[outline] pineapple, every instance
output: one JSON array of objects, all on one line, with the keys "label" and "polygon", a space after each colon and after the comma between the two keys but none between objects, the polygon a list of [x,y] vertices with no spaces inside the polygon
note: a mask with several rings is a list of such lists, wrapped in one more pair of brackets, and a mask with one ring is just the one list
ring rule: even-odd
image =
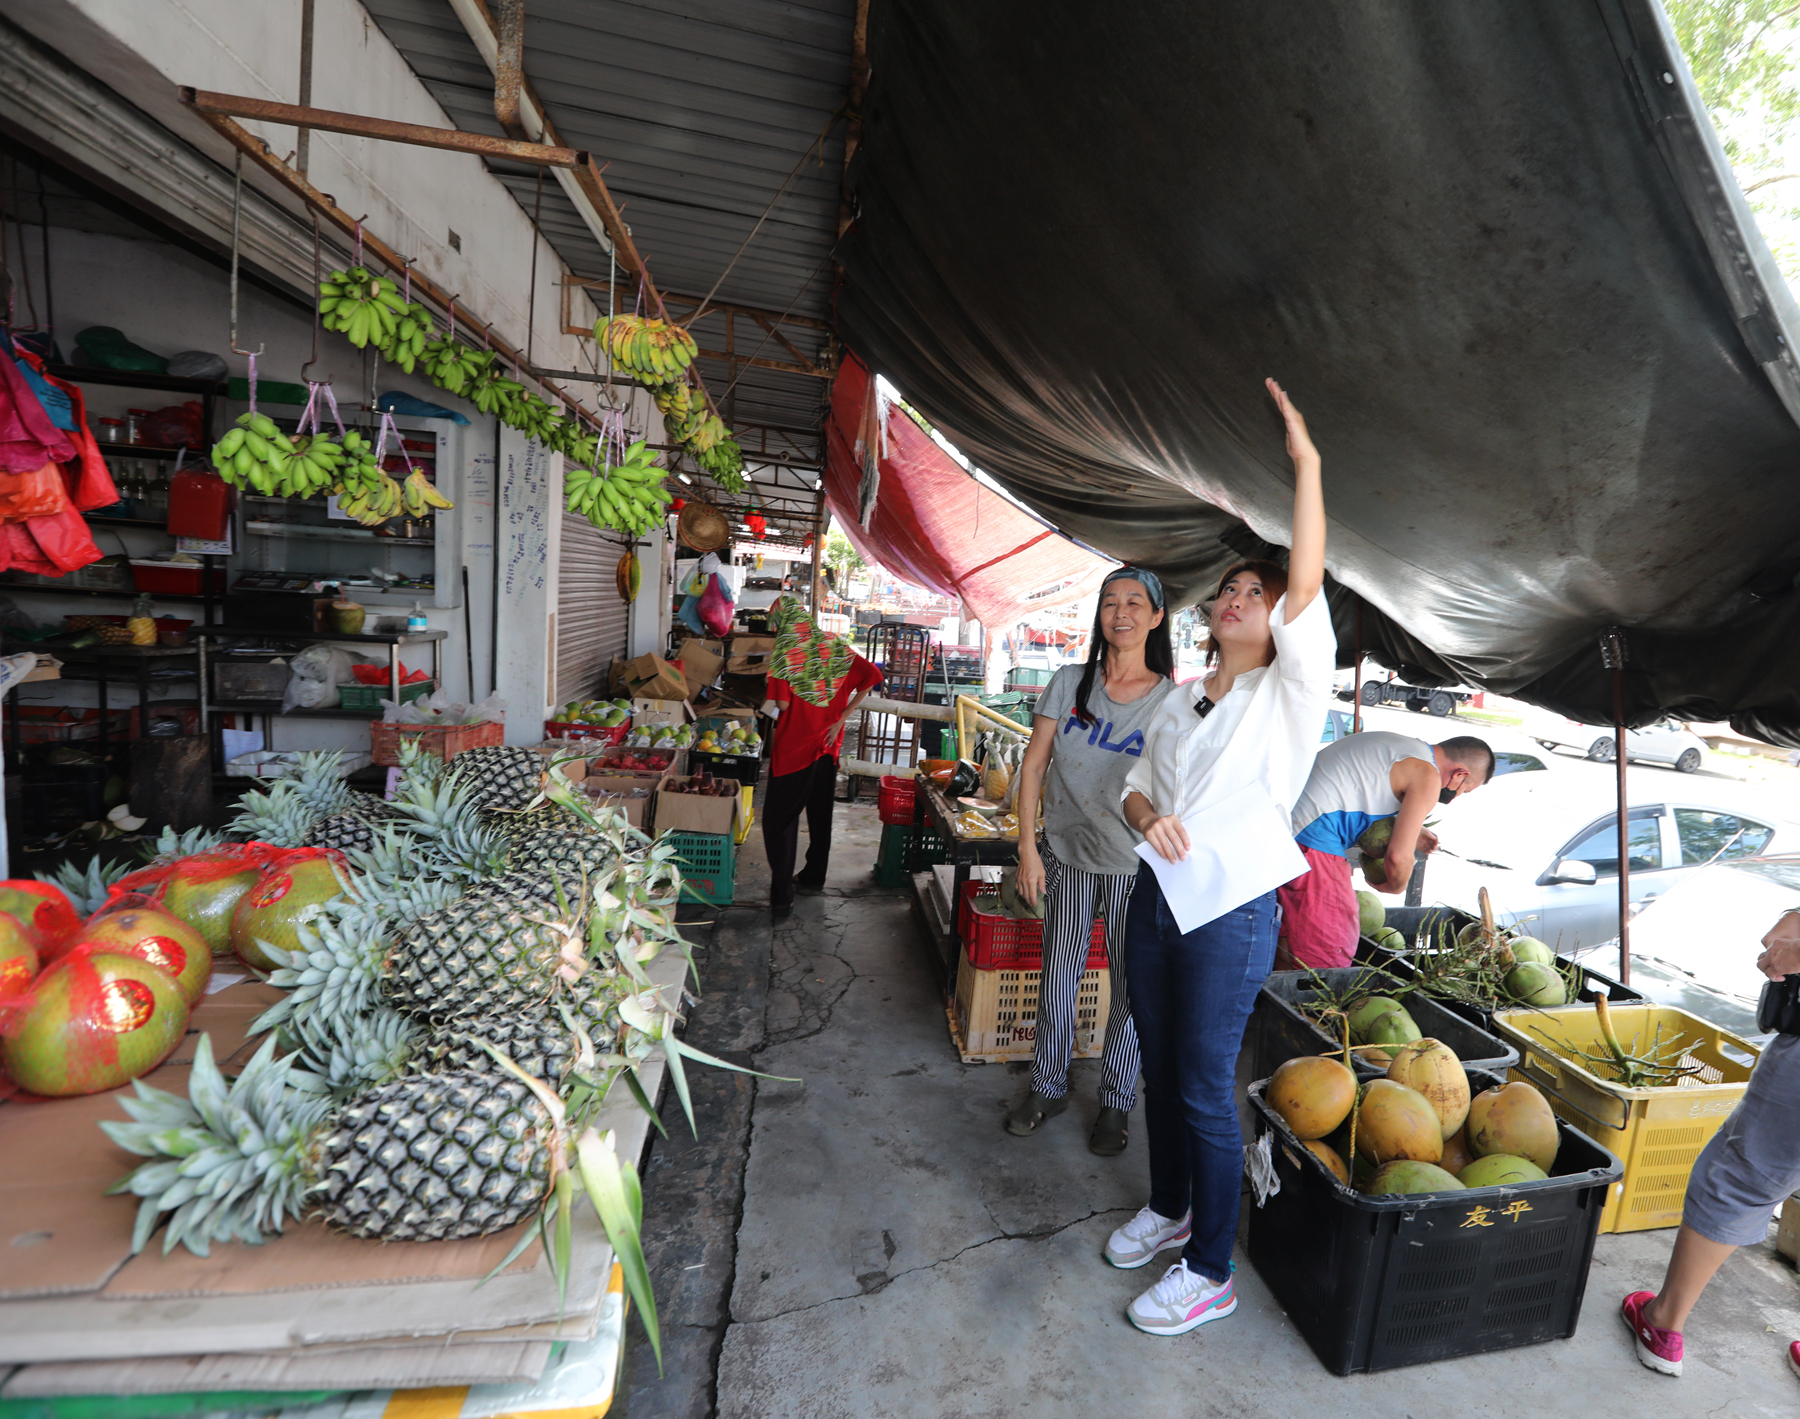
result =
[{"label": "pineapple", "polygon": [[345,851],[372,849],[382,828],[402,819],[403,815],[387,801],[369,794],[351,792],[349,806],[315,820],[310,830],[310,845]]},{"label": "pineapple", "polygon": [[112,884],[133,870],[129,864],[121,862],[102,862],[97,858],[89,861],[85,871],[65,861],[52,873],[35,873],[37,879],[51,884],[61,889],[69,899],[76,913],[85,918],[105,904]]},{"label": "pineapple", "polygon": [[112,1189],[141,1197],[133,1248],[141,1251],[163,1212],[173,1212],[164,1242],[165,1254],[181,1242],[203,1257],[215,1241],[258,1242],[291,1218],[311,1213],[356,1236],[385,1240],[446,1240],[491,1234],[527,1219],[544,1203],[563,1146],[558,1119],[533,1089],[515,1078],[468,1072],[402,1077],[340,1103],[323,1090],[323,1081],[297,1068],[293,1056],[276,1057],[274,1040],[265,1042],[238,1078],[228,1084],[215,1065],[209,1036],[200,1037],[187,1099],[135,1082],[136,1098],[120,1097],[132,1122],[105,1121],[100,1126],[121,1148],[148,1159]]},{"label": "pineapple", "polygon": [[530,1075],[560,1086],[575,1066],[585,1047],[576,1030],[587,1036],[586,1044],[604,1047],[620,1030],[617,997],[632,992],[631,982],[608,975],[586,989],[577,989],[566,1008],[538,1007],[503,1013],[474,1013],[446,1019],[412,1059],[413,1066],[437,1072],[456,1071],[496,1072],[503,1069],[487,1046],[497,1050]]},{"label": "pineapple", "polygon": [[490,811],[517,812],[534,807],[545,795],[550,761],[532,749],[515,746],[486,746],[466,750],[456,756],[449,767],[451,775],[458,779],[481,807]]}]

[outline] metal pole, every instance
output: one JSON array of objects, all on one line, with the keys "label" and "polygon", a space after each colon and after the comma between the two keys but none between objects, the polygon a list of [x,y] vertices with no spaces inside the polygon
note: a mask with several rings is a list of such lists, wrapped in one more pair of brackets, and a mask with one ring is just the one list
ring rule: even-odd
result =
[{"label": "metal pole", "polygon": [[1362,727],[1363,620],[1362,604],[1359,598],[1356,606],[1355,625],[1355,666],[1353,682],[1353,733],[1361,733]]},{"label": "metal pole", "polygon": [[1629,819],[1624,684],[1624,664],[1627,657],[1625,642],[1621,631],[1614,627],[1601,637],[1603,664],[1612,674],[1615,729],[1619,925],[1619,978],[1622,984],[1630,983],[1630,890]]},{"label": "metal pole", "polygon": [[[298,106],[310,108],[312,101],[315,0],[302,0],[301,15],[300,60]],[[308,172],[310,148],[310,128],[301,125],[297,132],[295,169],[303,175]]]}]

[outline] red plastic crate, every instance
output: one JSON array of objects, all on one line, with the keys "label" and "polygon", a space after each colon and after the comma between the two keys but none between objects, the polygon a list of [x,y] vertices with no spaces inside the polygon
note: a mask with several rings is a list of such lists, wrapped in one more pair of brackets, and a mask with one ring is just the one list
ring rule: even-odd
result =
[{"label": "red plastic crate", "polygon": [[881,822],[887,825],[912,826],[914,819],[914,779],[892,775],[883,775],[879,780],[878,803],[878,815]]},{"label": "red plastic crate", "polygon": [[608,727],[582,723],[565,722],[549,720],[544,722],[545,739],[588,740],[611,746],[621,744],[631,731],[630,724]]},{"label": "red plastic crate", "polygon": [[[1040,971],[1042,967],[1042,943],[1043,923],[1035,920],[1017,920],[1003,913],[987,913],[975,908],[974,901],[982,885],[972,880],[964,884],[957,929],[970,963],[978,969]],[[1105,920],[1097,918],[1093,924],[1085,970],[1107,967]]]}]

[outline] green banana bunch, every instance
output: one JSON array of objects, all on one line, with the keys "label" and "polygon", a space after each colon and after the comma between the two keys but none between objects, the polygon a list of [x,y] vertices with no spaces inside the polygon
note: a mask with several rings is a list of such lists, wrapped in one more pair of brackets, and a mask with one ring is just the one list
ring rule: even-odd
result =
[{"label": "green banana bunch", "polygon": [[698,345],[686,329],[658,318],[647,319],[633,314],[620,314],[596,324],[594,334],[607,350],[613,366],[633,375],[646,385],[655,386],[681,383],[687,369],[698,356]]},{"label": "green banana bunch", "polygon": [[727,491],[742,494],[748,485],[742,473],[743,459],[741,448],[734,439],[727,435],[706,448],[695,451],[693,455],[701,470]]},{"label": "green banana bunch", "polygon": [[435,509],[454,507],[453,503],[439,494],[431,482],[426,480],[422,469],[414,466],[402,486],[402,507],[409,518],[420,520],[427,516]]},{"label": "green banana bunch", "polygon": [[281,496],[310,497],[334,485],[345,458],[344,449],[323,432],[296,436],[290,443],[290,451],[278,451],[269,466],[278,470],[277,491]]},{"label": "green banana bunch", "polygon": [[549,445],[564,421],[547,402],[534,394],[522,393],[511,404],[503,416],[508,424],[535,441]]},{"label": "green banana bunch", "polygon": [[379,347],[383,357],[409,374],[413,372],[417,363],[424,357],[432,324],[431,314],[421,303],[403,303],[391,338]]},{"label": "green banana bunch", "polygon": [[551,446],[561,452],[569,463],[590,468],[599,458],[599,442],[596,436],[590,433],[583,433],[579,425],[572,421],[565,421],[557,432]]},{"label": "green banana bunch", "polygon": [[426,377],[451,394],[462,395],[481,369],[481,352],[446,335],[431,340],[422,348],[422,362]]},{"label": "green banana bunch", "polygon": [[331,490],[341,498],[348,492],[377,489],[384,475],[375,458],[373,446],[359,430],[351,429],[345,434],[342,447],[345,458]]},{"label": "green banana bunch", "polygon": [[260,493],[273,496],[286,471],[296,446],[265,414],[245,412],[237,419],[233,428],[228,429],[211,451],[214,465],[223,480],[237,488],[249,487]]},{"label": "green banana bunch", "polygon": [[646,440],[637,441],[628,448],[624,460],[604,471],[572,466],[565,475],[566,506],[570,512],[586,517],[593,525],[638,535],[660,523],[673,496],[660,484],[666,470],[656,465]]},{"label": "green banana bunch", "polygon": [[375,276],[364,267],[356,266],[343,271],[332,272],[320,285],[319,310],[324,327],[342,333],[359,349],[372,343],[383,350],[395,338],[400,319],[409,309],[392,280]]},{"label": "green banana bunch", "polygon": [[483,351],[478,354],[479,367],[473,376],[465,393],[483,414],[501,416],[506,423],[505,413],[512,410],[520,396],[525,395],[524,387],[503,374],[493,351]]}]

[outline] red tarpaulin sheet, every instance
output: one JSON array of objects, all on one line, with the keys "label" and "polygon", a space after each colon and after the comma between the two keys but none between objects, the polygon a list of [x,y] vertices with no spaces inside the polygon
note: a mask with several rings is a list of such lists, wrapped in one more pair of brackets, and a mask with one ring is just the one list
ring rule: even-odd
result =
[{"label": "red tarpaulin sheet", "polygon": [[[914,584],[964,601],[974,617],[989,627],[1009,625],[1027,611],[1062,604],[1091,592],[1114,563],[1083,549],[977,481],[900,408],[872,398],[871,378],[866,366],[847,352],[834,382],[827,436],[826,497],[839,526],[863,558]],[[880,468],[873,515],[866,529],[861,523],[863,473],[858,433]],[[885,439],[877,431],[877,417],[885,423]]]}]

